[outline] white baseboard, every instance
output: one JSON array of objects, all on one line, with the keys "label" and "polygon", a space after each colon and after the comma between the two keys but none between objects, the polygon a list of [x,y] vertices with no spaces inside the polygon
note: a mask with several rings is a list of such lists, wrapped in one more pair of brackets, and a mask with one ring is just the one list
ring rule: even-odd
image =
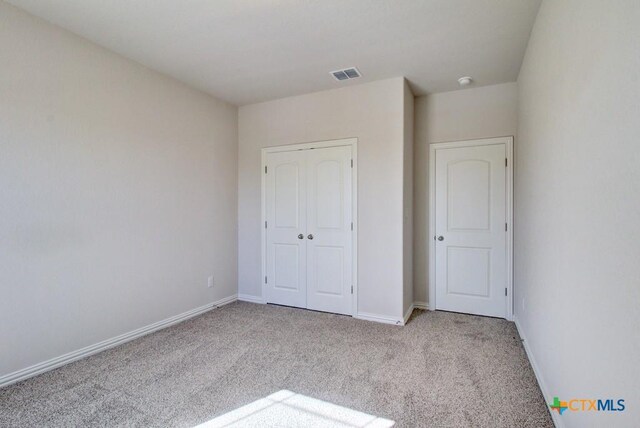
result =
[{"label": "white baseboard", "polygon": [[358,319],[377,322],[381,323],[397,325],[403,325],[404,321],[402,319],[381,315],[359,312],[353,317]]},{"label": "white baseboard", "polygon": [[415,307],[415,306],[413,303],[408,309],[404,315],[403,325],[406,325],[409,319],[412,314]]},{"label": "white baseboard", "polygon": [[415,301],[413,305],[415,309],[428,310],[429,310],[429,303],[425,301]]},{"label": "white baseboard", "polygon": [[[514,321],[523,344],[524,349],[532,367],[546,403],[553,403],[553,397],[550,393],[541,371],[535,359],[526,337],[519,323],[518,319],[514,315]],[[548,406],[547,408],[554,424],[558,428],[564,428],[566,425],[558,413],[551,411]]]},{"label": "white baseboard", "polygon": [[264,304],[266,303],[262,297],[255,296],[251,295],[242,294],[238,294],[238,300],[247,302],[260,304]]},{"label": "white baseboard", "polygon": [[237,300],[237,294],[227,297],[155,323],[146,326],[77,350],[11,373],[4,375],[0,377],[0,388],[46,372],[94,354],[119,345],[194,317],[210,310],[233,302]]}]

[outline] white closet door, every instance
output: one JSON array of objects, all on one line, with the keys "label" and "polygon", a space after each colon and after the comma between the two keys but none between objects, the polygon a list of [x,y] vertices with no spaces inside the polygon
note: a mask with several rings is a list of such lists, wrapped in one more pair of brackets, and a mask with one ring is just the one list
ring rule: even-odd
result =
[{"label": "white closet door", "polygon": [[435,255],[436,309],[499,317],[506,317],[506,207],[506,175],[505,160],[506,148],[504,144],[482,146],[438,149],[435,153],[435,200],[436,250]]},{"label": "white closet door", "polygon": [[307,227],[305,239],[307,244],[307,305],[308,309],[344,314],[352,314],[352,197],[351,146],[307,150]]},{"label": "white closet door", "polygon": [[305,308],[307,304],[307,281],[306,214],[306,194],[307,190],[306,175],[306,155],[304,151],[271,153],[267,155],[266,198],[267,229],[266,234],[266,267],[267,271],[266,286],[266,302]]}]

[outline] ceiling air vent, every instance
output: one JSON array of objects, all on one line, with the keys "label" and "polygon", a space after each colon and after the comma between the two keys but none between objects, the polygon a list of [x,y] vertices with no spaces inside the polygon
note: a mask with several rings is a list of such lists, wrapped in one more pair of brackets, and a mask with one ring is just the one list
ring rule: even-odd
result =
[{"label": "ceiling air vent", "polygon": [[340,81],[357,78],[361,76],[360,72],[355,67],[351,67],[346,69],[333,71],[329,73],[337,80]]}]

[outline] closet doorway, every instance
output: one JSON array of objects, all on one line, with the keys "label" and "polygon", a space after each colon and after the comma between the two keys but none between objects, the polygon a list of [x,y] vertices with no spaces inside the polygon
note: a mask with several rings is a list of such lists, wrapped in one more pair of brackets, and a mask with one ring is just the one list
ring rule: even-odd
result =
[{"label": "closet doorway", "polygon": [[263,264],[265,300],[270,303],[348,315],[356,313],[356,217],[356,139],[345,139],[263,149],[262,209],[264,222],[263,237]]}]

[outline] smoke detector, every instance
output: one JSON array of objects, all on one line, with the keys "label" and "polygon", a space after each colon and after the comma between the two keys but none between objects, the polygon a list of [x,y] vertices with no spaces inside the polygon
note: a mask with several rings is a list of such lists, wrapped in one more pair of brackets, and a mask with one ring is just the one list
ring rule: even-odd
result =
[{"label": "smoke detector", "polygon": [[459,82],[460,86],[467,86],[471,84],[473,80],[472,77],[468,76],[465,76],[458,79],[458,84]]},{"label": "smoke detector", "polygon": [[355,67],[352,67],[344,69],[329,72],[337,81],[342,81],[361,77],[359,70]]}]

